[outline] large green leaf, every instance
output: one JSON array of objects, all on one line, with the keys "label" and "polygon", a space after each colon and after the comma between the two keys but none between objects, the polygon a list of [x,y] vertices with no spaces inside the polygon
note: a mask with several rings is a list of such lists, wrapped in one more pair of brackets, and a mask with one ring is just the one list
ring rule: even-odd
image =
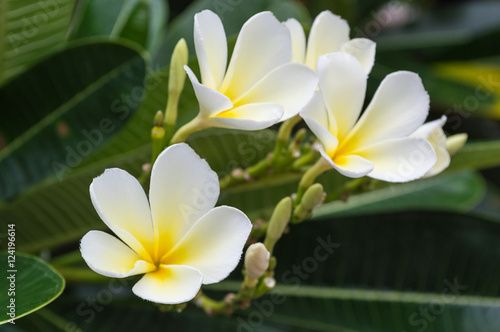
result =
[{"label": "large green leaf", "polygon": [[[14,259],[6,252],[0,252],[0,260],[2,267],[6,271],[6,275],[0,279],[0,288],[3,293],[0,302],[3,309],[0,313],[0,324],[6,323],[13,318],[17,319],[37,310],[51,302],[60,295],[64,288],[65,284],[64,278],[55,270],[46,263],[37,257],[16,253]],[[17,235],[21,231],[16,225]],[[12,316],[8,314],[12,312]]]},{"label": "large green leaf", "polygon": [[339,200],[327,203],[314,209],[313,217],[317,218],[372,214],[383,212],[414,210],[447,210],[467,212],[480,202],[486,192],[484,180],[479,174],[472,172],[462,172],[445,175],[398,185],[391,185],[380,189],[349,197],[346,202]]},{"label": "large green leaf", "polygon": [[308,12],[304,5],[298,1],[292,0],[254,0],[252,1],[196,0],[170,23],[166,37],[157,53],[153,55],[153,64],[163,67],[169,64],[170,59],[173,49],[180,38],[184,38],[187,42],[191,54],[194,54],[193,29],[193,18],[196,13],[205,9],[209,9],[216,13],[221,19],[227,36],[231,36],[237,34],[246,20],[256,13],[263,11],[270,10],[281,20],[285,20],[291,17],[295,17],[301,21],[305,21],[310,19]]},{"label": "large green leaf", "polygon": [[75,2],[74,0],[64,0],[60,1],[48,0],[0,0],[0,86],[8,80],[19,74],[39,60],[61,48],[65,42],[66,34]]},{"label": "large green leaf", "polygon": [[95,36],[108,36],[111,38],[115,38],[119,37],[131,40],[151,51],[155,49],[163,36],[164,30],[168,15],[168,7],[165,0],[129,0],[125,1],[119,0],[102,1],[94,0],[82,1],[77,8],[75,18],[75,25],[71,33],[72,39],[77,39]]},{"label": "large green leaf", "polygon": [[0,200],[11,197],[45,179],[53,177],[61,178],[63,174],[78,164],[111,137],[113,133],[122,128],[135,110],[142,97],[145,63],[139,52],[120,44],[105,42],[97,42],[74,46],[45,60],[12,81],[0,90],[0,99],[4,108],[9,111],[2,114],[0,118],[0,132],[8,144],[0,153]]}]

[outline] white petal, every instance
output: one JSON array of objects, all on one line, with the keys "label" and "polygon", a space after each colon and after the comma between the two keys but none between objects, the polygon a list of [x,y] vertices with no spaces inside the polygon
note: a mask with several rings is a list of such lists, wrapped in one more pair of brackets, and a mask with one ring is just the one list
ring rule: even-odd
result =
[{"label": "white petal", "polygon": [[337,52],[319,57],[317,64],[317,71],[320,78],[319,85],[326,107],[334,117],[337,127],[337,137],[340,142],[344,139],[357,121],[362,108],[365,94],[367,77],[359,62],[355,58],[349,54],[341,52]]},{"label": "white petal", "polygon": [[203,118],[209,118],[218,114],[219,113],[232,108],[233,105],[229,98],[217,91],[201,84],[199,82],[195,75],[189,67],[185,66],[185,69],[192,84],[196,96],[200,106],[200,112]]},{"label": "white petal", "polygon": [[[437,119],[424,124],[419,127],[415,132],[410,135],[410,137],[418,137],[426,139],[430,139],[429,138],[436,129],[441,128],[443,127],[447,120],[447,117],[443,115],[440,119]],[[446,144],[446,142],[443,143]]]},{"label": "white petal", "polygon": [[418,75],[414,73],[403,71],[398,71],[387,76],[382,82],[375,94],[371,102],[353,129],[349,134],[349,138],[353,137],[353,141],[349,142],[353,151],[390,139],[402,138],[407,136],[414,132],[425,120],[428,114],[429,106],[429,97],[423,86],[422,82]]},{"label": "white petal", "polygon": [[93,205],[101,218],[110,229],[138,254],[147,259],[153,251],[153,243],[154,239],[152,218],[147,198],[143,189],[136,178],[125,171],[117,168],[108,169],[101,175],[94,179],[90,187],[90,194]]},{"label": "white petal", "polygon": [[267,128],[276,123],[283,117],[283,108],[281,105],[274,103],[257,103],[253,104],[247,104],[230,110],[225,112],[221,113],[216,117],[211,118],[212,125],[219,127],[246,130],[259,130]]},{"label": "white petal", "polygon": [[246,242],[252,228],[252,224],[246,215],[239,210],[231,207],[222,206],[213,209],[203,216],[194,224],[192,228],[176,249],[162,258],[162,264],[186,265],[191,266],[201,271],[203,275],[203,284],[210,284],[220,281],[228,276],[231,271],[236,267],[241,257],[243,248]]},{"label": "white petal", "polygon": [[281,120],[283,121],[297,114],[311,98],[313,93],[317,89],[318,80],[317,75],[308,67],[302,64],[296,63],[287,63],[273,70],[257,83],[243,96],[238,100],[233,100],[234,106],[255,103],[270,102],[280,104],[284,107],[284,114]]},{"label": "white petal", "polygon": [[84,260],[92,270],[100,274],[108,277],[121,278],[133,275],[145,273],[155,270],[155,266],[145,261],[136,253],[126,245],[115,237],[104,232],[100,231],[90,231],[82,238],[80,246],[81,253]]},{"label": "white petal", "polygon": [[291,35],[292,45],[292,60],[300,63],[304,63],[305,59],[306,39],[304,31],[301,24],[294,18],[290,18],[284,23],[289,30]]},{"label": "white petal", "polygon": [[376,43],[368,39],[364,38],[355,38],[345,43],[341,48],[341,51],[348,53],[352,55],[359,61],[363,68],[366,74],[369,74],[374,64],[375,59]]},{"label": "white petal", "polygon": [[220,19],[216,14],[209,10],[205,10],[196,14],[194,18],[194,40],[197,57],[199,63],[202,80],[203,85],[216,90],[219,88],[224,76],[227,62],[227,43],[224,28]]},{"label": "white petal", "polygon": [[250,18],[243,26],[238,37],[224,80],[219,91],[223,93],[232,100],[237,99],[251,88],[258,81],[275,68],[285,63],[289,62],[291,51],[291,38],[288,29],[275,18],[271,12],[261,12]]},{"label": "white petal", "polygon": [[217,174],[211,170],[206,161],[198,156],[195,151],[184,143],[171,145],[159,155],[152,169],[150,191],[150,199],[151,209],[155,226],[155,235],[160,247],[158,248],[158,257],[160,257],[174,246],[187,232],[200,217],[213,208],[218,198],[220,189]]},{"label": "white petal", "polygon": [[436,162],[436,154],[430,143],[425,140],[420,138],[407,137],[379,143],[371,146],[359,152],[359,155],[375,163],[374,170],[368,176],[377,179],[389,182],[405,182],[414,180],[420,178],[431,169]]},{"label": "white petal", "polygon": [[333,52],[340,51],[342,45],[349,40],[349,26],[347,22],[339,16],[333,14],[329,11],[323,11],[315,18],[309,35],[307,47],[305,64],[314,69],[316,68],[316,62],[319,56]]},{"label": "white petal", "polygon": [[[311,100],[300,114],[310,129],[321,142],[327,152],[333,154],[337,148],[339,142],[334,135],[336,132],[336,125],[334,120],[328,113],[324,105],[320,91],[315,91],[315,92]],[[329,120],[333,119],[333,121]]]},{"label": "white petal", "polygon": [[148,273],[141,278],[134,286],[132,290],[136,295],[142,298],[156,303],[169,304],[175,304],[187,302],[194,298],[198,292],[201,286],[203,278],[201,272],[194,268],[187,266],[161,265],[158,271]]},{"label": "white petal", "polygon": [[366,175],[372,171],[374,167],[374,163],[358,155],[334,156],[333,160],[325,151],[320,149],[321,155],[340,173],[345,176],[353,178],[358,178]]},{"label": "white petal", "polygon": [[430,143],[434,149],[436,153],[437,159],[436,164],[424,175],[427,177],[433,176],[440,173],[449,166],[450,162],[450,155],[446,148],[447,144],[447,140],[442,128],[445,123],[447,119],[446,116],[442,116],[441,118],[430,122],[423,125],[416,130],[410,137],[418,137],[426,139]]}]

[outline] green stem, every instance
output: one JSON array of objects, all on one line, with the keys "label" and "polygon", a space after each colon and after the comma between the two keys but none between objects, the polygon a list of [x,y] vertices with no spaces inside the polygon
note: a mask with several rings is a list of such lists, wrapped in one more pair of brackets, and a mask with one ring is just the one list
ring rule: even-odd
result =
[{"label": "green stem", "polygon": [[172,94],[169,98],[167,102],[167,106],[165,112],[165,119],[164,124],[165,132],[165,136],[164,141],[166,145],[172,138],[174,134],[175,128],[177,121],[178,107],[178,103],[180,98],[180,94],[174,95]]},{"label": "green stem", "polygon": [[291,133],[296,124],[297,124],[303,119],[298,115],[297,115],[282,123],[282,124],[278,132],[275,148],[273,155],[273,159],[275,160],[281,155],[282,151],[286,148],[291,135]]},{"label": "green stem", "polygon": [[229,186],[236,184],[236,183],[244,181],[246,177],[254,178],[259,176],[266,172],[269,168],[271,164],[269,157],[261,160],[256,164],[249,167],[246,170],[242,170],[240,174],[235,175],[229,174],[220,180],[220,188],[223,189]]},{"label": "green stem", "polygon": [[314,182],[316,178],[327,170],[331,169],[331,166],[322,156],[314,165],[307,170],[302,177],[299,184],[296,197],[294,201],[294,205],[298,205],[300,203],[303,196],[305,192]]},{"label": "green stem", "polygon": [[208,127],[202,122],[204,122],[200,116],[197,116],[189,122],[181,127],[175,134],[171,140],[169,145],[185,142],[188,137],[192,134],[198,131]]},{"label": "green stem", "polygon": [[149,179],[151,174],[151,170],[152,166],[151,165],[148,169],[143,171],[139,177],[138,180],[141,185],[141,186],[145,187]]}]

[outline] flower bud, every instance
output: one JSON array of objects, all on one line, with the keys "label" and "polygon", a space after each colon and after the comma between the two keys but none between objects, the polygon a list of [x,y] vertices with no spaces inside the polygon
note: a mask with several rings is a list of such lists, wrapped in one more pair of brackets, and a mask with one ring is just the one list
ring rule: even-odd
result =
[{"label": "flower bud", "polygon": [[186,77],[186,73],[184,67],[188,62],[188,50],[186,42],[184,39],[180,39],[173,51],[170,64],[168,88],[168,99],[165,114],[164,125],[166,133],[165,134],[165,139],[168,144],[174,132],[177,121],[178,109],[178,105],[181,93],[184,87]]},{"label": "flower bud", "polygon": [[292,201],[290,197],[285,197],[278,203],[274,210],[269,223],[266,236],[264,243],[269,252],[272,252],[274,246],[281,236],[287,225],[290,219],[292,211]]},{"label": "flower bud", "polygon": [[299,205],[295,208],[292,220],[293,223],[298,223],[310,217],[314,208],[323,202],[325,196],[322,184],[317,183],[310,186],[305,192]]},{"label": "flower bud", "polygon": [[185,39],[181,38],[176,45],[173,51],[170,64],[169,79],[169,94],[175,93],[179,95],[184,86],[186,75],[185,71],[184,66],[188,64],[188,49]]},{"label": "flower bud", "polygon": [[460,134],[456,134],[451,136],[447,138],[446,143],[446,149],[450,155],[451,156],[457,153],[465,144],[467,140],[468,136],[465,132]]},{"label": "flower bud", "polygon": [[307,189],[302,199],[301,204],[303,208],[309,211],[310,211],[317,206],[323,202],[324,198],[324,192],[323,187],[320,183],[316,183]]},{"label": "flower bud", "polygon": [[256,243],[251,245],[250,245],[246,252],[245,257],[245,265],[247,276],[252,279],[257,279],[261,277],[267,269],[269,265],[270,253],[262,243]]},{"label": "flower bud", "polygon": [[163,129],[163,112],[159,110],[158,110],[155,115],[154,120],[154,127],[162,127]]}]

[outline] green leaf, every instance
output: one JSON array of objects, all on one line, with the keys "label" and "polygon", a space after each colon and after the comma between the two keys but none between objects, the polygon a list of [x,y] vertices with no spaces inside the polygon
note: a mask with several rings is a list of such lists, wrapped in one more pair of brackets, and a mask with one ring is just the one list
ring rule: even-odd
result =
[{"label": "green leaf", "polygon": [[381,189],[375,190],[349,197],[346,202],[338,200],[324,204],[314,209],[313,217],[316,219],[328,217],[334,217],[370,214],[412,210],[442,210],[466,212],[473,208],[484,196],[486,192],[485,182],[481,175],[473,172],[461,172],[424,179],[402,184],[390,185]]},{"label": "green leaf", "polygon": [[123,38],[133,41],[142,46],[145,47],[147,43],[148,33],[149,10],[147,2],[144,0],[140,0],[133,9],[128,20],[126,22],[121,30],[118,35]]},{"label": "green leaf", "polygon": [[142,86],[145,73],[145,63],[141,55],[134,50],[121,44],[105,42],[96,42],[74,46],[45,60],[18,77],[0,90],[0,99],[7,112],[0,117],[0,133],[8,143],[6,148],[0,151],[0,201],[11,197],[47,178],[61,178],[68,171],[77,165],[111,137],[113,133],[122,128],[135,110],[142,97]]},{"label": "green leaf", "polygon": [[456,155],[452,156],[450,165],[446,171],[448,172],[466,169],[483,169],[493,167],[500,166],[500,140],[494,140],[496,141],[472,142],[466,144]]},{"label": "green leaf", "polygon": [[259,12],[270,10],[276,15],[278,19],[283,21],[291,17],[297,18],[300,21],[306,21],[310,19],[308,12],[304,5],[298,1],[284,0],[255,0],[251,1],[237,0],[233,1],[219,0],[199,0],[194,2],[172,21],[169,26],[167,35],[157,53],[153,55],[153,65],[163,67],[169,64],[172,51],[179,39],[184,38],[189,46],[190,54],[194,54],[193,29],[193,18],[196,13],[206,9],[210,9],[220,17],[223,23],[227,37],[237,34],[243,25],[250,17]]},{"label": "green leaf", "polygon": [[[13,317],[7,314],[12,312],[15,316],[15,319],[22,317],[43,307],[51,302],[61,294],[65,286],[65,282],[62,276],[49,265],[38,257],[22,254],[15,252],[15,260],[6,252],[0,252],[0,261],[3,268],[7,269],[6,276],[0,279],[0,289],[7,294],[3,294],[0,302],[3,309],[0,313],[0,324],[6,323]],[[9,305],[14,307],[14,309],[8,308]],[[10,268],[11,261],[14,265]],[[16,224],[16,230],[20,231]],[[14,278],[9,279],[12,275]]]},{"label": "green leaf", "polygon": [[168,14],[168,8],[164,0],[113,0],[107,1],[89,0],[80,3],[77,9],[75,17],[75,26],[71,33],[72,39],[79,39],[94,36],[105,36],[115,39],[119,37],[127,39],[132,41],[151,51],[155,49],[163,36],[166,25]]},{"label": "green leaf", "polygon": [[49,0],[0,0],[0,7],[0,86],[25,70],[30,66],[59,49],[64,45],[66,34],[75,2],[74,0],[63,0],[59,1]]}]

